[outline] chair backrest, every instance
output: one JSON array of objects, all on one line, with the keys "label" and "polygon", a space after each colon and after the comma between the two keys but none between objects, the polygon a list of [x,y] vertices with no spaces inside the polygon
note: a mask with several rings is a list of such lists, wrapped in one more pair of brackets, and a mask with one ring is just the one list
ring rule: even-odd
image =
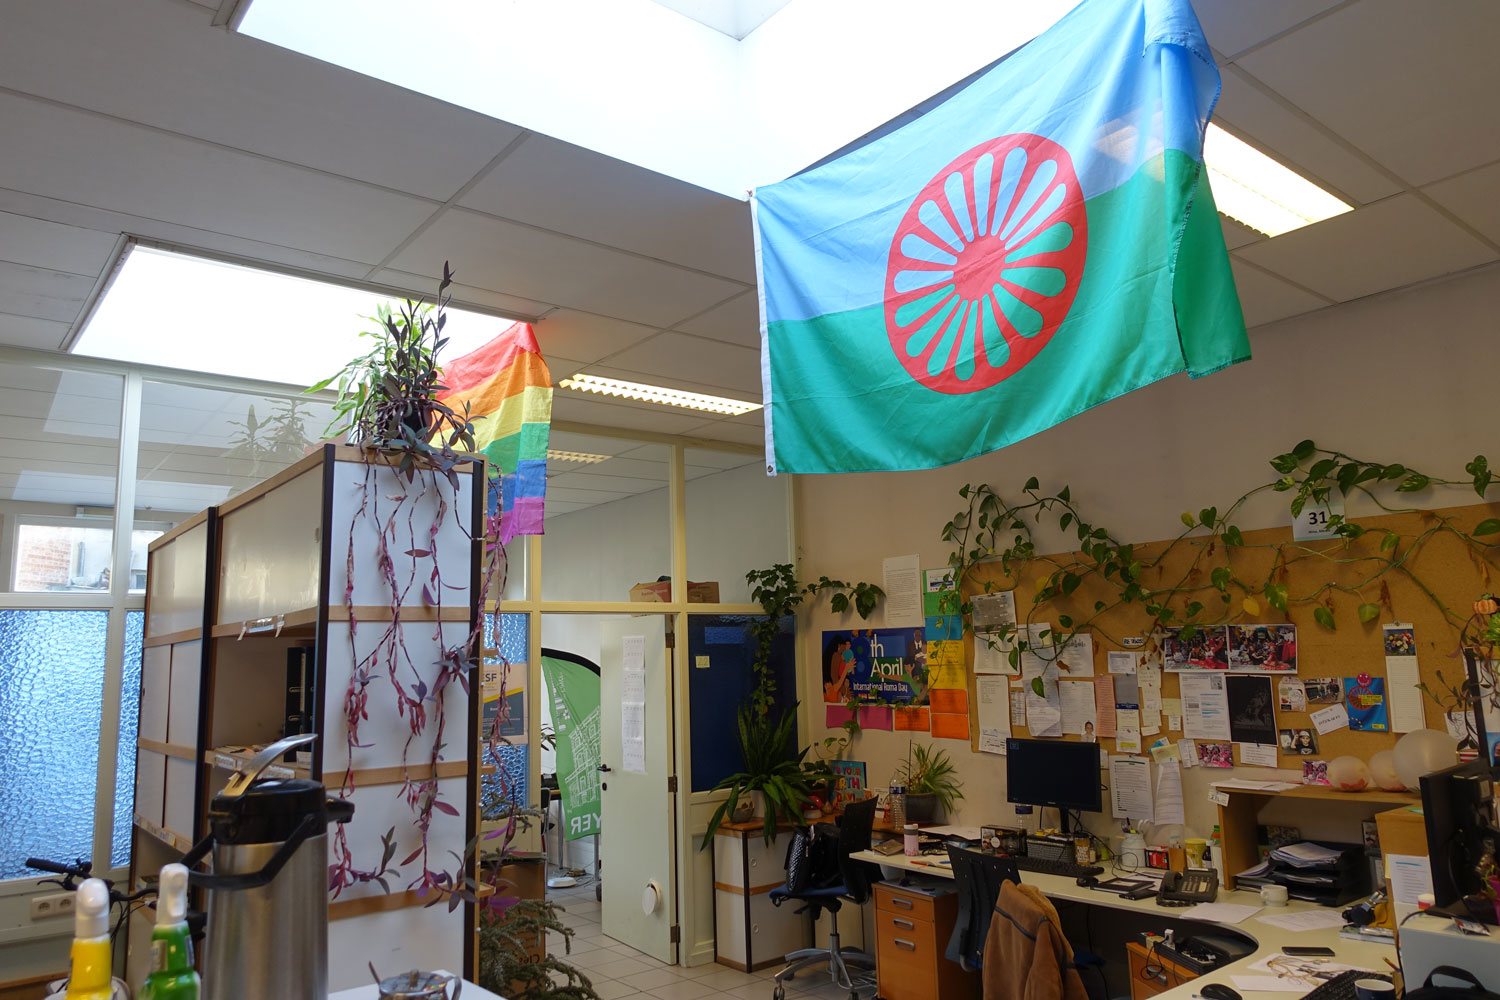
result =
[{"label": "chair backrest", "polygon": [[1008,858],[985,854],[949,845],[947,849],[958,898],[959,912],[945,955],[970,972],[981,966],[991,918],[1003,881],[1009,881],[1019,884],[1020,878],[1015,862]]},{"label": "chair backrest", "polygon": [[856,852],[868,850],[870,846],[877,801],[874,797],[847,805],[839,822],[838,858],[840,870],[849,895],[857,904],[863,904],[871,897],[871,884],[879,878],[878,865],[852,860],[851,855]]}]

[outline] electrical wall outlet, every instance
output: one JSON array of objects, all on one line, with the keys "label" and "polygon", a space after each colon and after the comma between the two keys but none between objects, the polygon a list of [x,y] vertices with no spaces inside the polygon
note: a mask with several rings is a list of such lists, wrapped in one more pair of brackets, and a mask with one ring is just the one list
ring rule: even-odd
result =
[{"label": "electrical wall outlet", "polygon": [[30,920],[35,921],[72,915],[74,911],[75,892],[60,892],[32,897],[30,901]]}]

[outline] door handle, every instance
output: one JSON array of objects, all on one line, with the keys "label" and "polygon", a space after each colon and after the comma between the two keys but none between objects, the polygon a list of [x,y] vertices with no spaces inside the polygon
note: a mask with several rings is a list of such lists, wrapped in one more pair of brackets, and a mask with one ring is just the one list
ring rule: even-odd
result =
[{"label": "door handle", "polygon": [[604,763],[597,764],[596,770],[600,772],[609,772],[613,769],[610,766]]}]

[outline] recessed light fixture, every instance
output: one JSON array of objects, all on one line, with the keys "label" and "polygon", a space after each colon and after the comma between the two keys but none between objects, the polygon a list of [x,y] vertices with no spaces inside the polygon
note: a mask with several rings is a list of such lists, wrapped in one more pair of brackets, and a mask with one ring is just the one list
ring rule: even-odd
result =
[{"label": "recessed light fixture", "polygon": [[762,404],[715,396],[681,391],[674,389],[578,373],[557,383],[559,388],[588,392],[729,415],[738,415],[762,408]]},{"label": "recessed light fixture", "polygon": [[1218,211],[1270,238],[1351,211],[1352,207],[1285,166],[1215,125],[1209,124],[1205,140],[1204,158]]},{"label": "recessed light fixture", "polygon": [[595,464],[607,460],[613,456],[603,454],[598,454],[575,451],[548,449],[546,458],[550,461],[580,464]]}]

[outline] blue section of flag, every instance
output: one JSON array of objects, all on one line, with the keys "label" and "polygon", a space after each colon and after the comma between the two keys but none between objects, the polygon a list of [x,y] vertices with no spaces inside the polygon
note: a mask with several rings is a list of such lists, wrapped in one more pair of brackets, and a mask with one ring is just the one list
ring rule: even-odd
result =
[{"label": "blue section of flag", "polygon": [[1187,0],[1086,0],[1059,22],[932,111],[869,144],[803,174],[755,191],[753,205],[761,254],[762,323],[804,319],[869,307],[882,302],[890,242],[910,201],[935,174],[965,151],[996,137],[1021,132],[1043,135],[1070,153],[1085,200],[1123,184],[1166,148],[1200,158],[1202,132],[1220,90],[1208,43]]}]

